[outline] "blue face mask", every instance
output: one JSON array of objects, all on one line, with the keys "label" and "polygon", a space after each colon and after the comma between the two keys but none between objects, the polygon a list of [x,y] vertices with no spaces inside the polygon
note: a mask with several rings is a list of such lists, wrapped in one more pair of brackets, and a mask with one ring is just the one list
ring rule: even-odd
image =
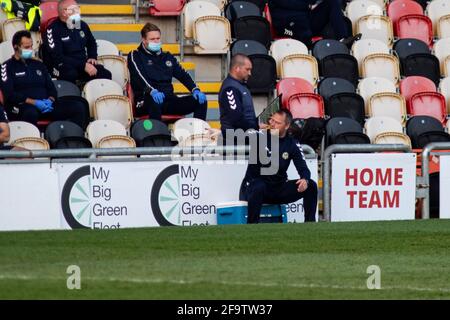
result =
[{"label": "blue face mask", "polygon": [[24,60],[28,59],[31,59],[33,56],[33,50],[31,49],[22,49],[21,52],[21,58],[26,59]]},{"label": "blue face mask", "polygon": [[149,44],[148,42],[147,48],[149,51],[154,52],[159,52],[161,50],[162,44],[161,42],[155,43],[150,42]]}]

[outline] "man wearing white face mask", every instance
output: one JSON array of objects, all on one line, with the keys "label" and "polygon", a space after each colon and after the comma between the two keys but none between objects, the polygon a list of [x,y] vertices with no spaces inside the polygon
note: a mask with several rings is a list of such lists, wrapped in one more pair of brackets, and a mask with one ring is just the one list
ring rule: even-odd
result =
[{"label": "man wearing white face mask", "polygon": [[29,31],[23,30],[15,33],[12,40],[12,44],[15,52],[11,59],[7,60],[1,67],[1,88],[5,98],[5,105],[8,115],[11,120],[17,120],[29,122],[36,125],[40,118],[55,120],[69,120],[77,124],[82,127],[86,126],[87,111],[83,104],[73,103],[63,103],[57,100],[57,91],[45,65],[39,60],[33,58],[33,42]]},{"label": "man wearing white face mask", "polygon": [[[193,112],[194,117],[205,120],[207,109],[207,103],[205,94],[201,92],[191,77],[182,67],[174,56],[168,52],[163,52],[161,48],[161,31],[157,26],[147,22],[141,31],[142,41],[138,49],[129,53],[128,58],[128,66],[130,73],[131,85],[135,96],[136,106],[136,112],[139,117],[148,114],[150,118],[160,120],[162,114],[168,114],[185,115]],[[182,97],[175,96],[172,82],[172,78],[179,80],[192,94]]]},{"label": "man wearing white face mask", "polygon": [[75,0],[61,0],[58,4],[58,12],[59,18],[48,26],[44,39],[44,61],[53,76],[61,80],[66,80],[74,83],[78,80],[83,82],[95,79],[111,79],[111,73],[101,65],[97,64],[97,44],[88,25],[81,19],[80,8]]}]

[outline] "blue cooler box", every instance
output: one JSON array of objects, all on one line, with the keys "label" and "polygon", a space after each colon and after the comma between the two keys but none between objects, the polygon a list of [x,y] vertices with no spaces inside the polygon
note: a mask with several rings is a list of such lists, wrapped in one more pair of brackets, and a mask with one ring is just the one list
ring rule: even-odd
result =
[{"label": "blue cooler box", "polygon": [[[234,202],[220,203],[216,205],[217,211],[217,225],[234,224],[247,224],[247,201],[236,201]],[[286,205],[271,205],[267,204],[262,207],[260,218],[260,223],[287,223]]]}]

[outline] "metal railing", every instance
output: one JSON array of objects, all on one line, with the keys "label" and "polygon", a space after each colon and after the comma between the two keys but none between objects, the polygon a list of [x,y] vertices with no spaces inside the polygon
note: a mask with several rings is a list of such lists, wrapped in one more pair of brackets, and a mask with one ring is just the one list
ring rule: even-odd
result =
[{"label": "metal railing", "polygon": [[[429,157],[432,151],[437,150],[445,150],[450,149],[450,142],[433,142],[426,145],[422,152],[422,173],[421,178],[422,176],[422,182],[420,185],[421,188],[424,189],[424,199],[422,203],[422,219],[430,219],[430,197],[429,164]],[[450,153],[441,153],[441,155],[446,154],[450,154]]]},{"label": "metal railing", "polygon": [[405,152],[410,152],[411,150],[410,146],[399,144],[336,144],[332,145],[325,150],[323,159],[324,163],[323,172],[323,212],[325,221],[330,221],[331,215],[331,155],[337,153],[346,153],[344,152],[356,153],[363,152],[361,153],[374,152],[392,151]]}]

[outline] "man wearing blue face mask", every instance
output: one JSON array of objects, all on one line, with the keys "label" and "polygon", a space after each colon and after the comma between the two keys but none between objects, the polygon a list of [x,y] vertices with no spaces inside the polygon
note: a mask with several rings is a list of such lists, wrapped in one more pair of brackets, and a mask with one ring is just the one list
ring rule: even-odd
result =
[{"label": "man wearing blue face mask", "polygon": [[57,99],[57,91],[45,65],[39,60],[33,58],[33,42],[29,31],[17,31],[13,36],[12,43],[15,52],[11,59],[7,60],[1,67],[1,88],[5,98],[5,105],[8,115],[11,120],[17,120],[29,122],[36,125],[40,118],[55,120],[69,120],[74,122],[82,127],[86,127],[87,111],[84,106],[77,103],[60,103]]},{"label": "man wearing blue face mask", "polygon": [[59,18],[49,25],[43,37],[44,43],[44,49],[43,51],[44,61],[52,75],[60,80],[66,80],[74,83],[78,80],[83,82],[95,79],[112,79],[111,72],[106,69],[101,65],[97,64],[97,44],[88,25],[81,19],[80,8],[75,0],[63,0],[58,3],[58,12]]},{"label": "man wearing blue face mask", "polygon": [[[138,49],[129,53],[128,58],[128,66],[130,73],[131,84],[135,97],[136,107],[136,112],[138,116],[148,114],[150,118],[160,120],[162,114],[170,114],[185,115],[193,112],[194,117],[204,120],[206,119],[207,105],[207,100],[205,94],[201,92],[191,77],[182,67],[174,56],[167,52],[163,52],[161,46],[161,31],[157,26],[147,22],[141,31],[142,41]],[[182,97],[175,96],[172,82],[172,78],[179,80],[192,94]]]}]

